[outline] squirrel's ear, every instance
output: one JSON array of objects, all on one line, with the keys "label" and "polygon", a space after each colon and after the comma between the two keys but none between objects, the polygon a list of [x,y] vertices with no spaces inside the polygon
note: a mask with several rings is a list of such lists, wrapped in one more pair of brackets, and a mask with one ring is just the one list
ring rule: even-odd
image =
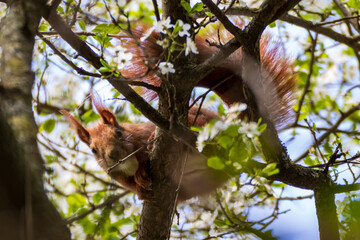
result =
[{"label": "squirrel's ear", "polygon": [[119,127],[119,125],[114,114],[108,109],[104,109],[99,112],[99,113],[104,124],[110,124],[116,127]]},{"label": "squirrel's ear", "polygon": [[110,124],[116,127],[120,127],[117,121],[115,116],[110,109],[105,106],[98,93],[94,90],[93,89],[90,93],[90,94],[93,104],[98,112],[104,124]]},{"label": "squirrel's ear", "polygon": [[88,145],[90,145],[90,135],[88,131],[89,130],[86,130],[78,120],[67,111],[63,109],[60,110],[60,111],[65,117],[68,122],[72,128],[76,130],[77,134],[82,141]]}]

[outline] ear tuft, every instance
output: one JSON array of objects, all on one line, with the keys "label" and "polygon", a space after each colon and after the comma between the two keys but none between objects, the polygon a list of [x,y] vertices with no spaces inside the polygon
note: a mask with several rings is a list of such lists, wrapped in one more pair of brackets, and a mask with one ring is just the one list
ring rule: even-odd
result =
[{"label": "ear tuft", "polygon": [[113,114],[111,110],[104,105],[102,100],[98,93],[94,90],[91,90],[90,95],[94,105],[100,116],[104,124],[110,124],[116,127],[119,127],[119,125],[114,114]]},{"label": "ear tuft", "polygon": [[102,111],[103,110],[108,108],[104,105],[102,100],[98,93],[94,90],[92,89],[90,92],[90,96],[92,100],[93,104],[98,112],[99,112],[99,115]]}]

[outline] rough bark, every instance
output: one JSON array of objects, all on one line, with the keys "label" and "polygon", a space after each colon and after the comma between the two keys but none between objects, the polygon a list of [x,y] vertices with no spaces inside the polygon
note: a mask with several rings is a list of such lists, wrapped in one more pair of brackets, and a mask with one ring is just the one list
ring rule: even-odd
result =
[{"label": "rough bark", "polygon": [[335,195],[331,190],[329,186],[325,186],[314,191],[316,211],[318,220],[320,237],[321,240],[336,240],[340,239],[339,232],[338,220],[337,216],[335,200]]},{"label": "rough bark", "polygon": [[37,129],[32,110],[32,101],[31,90],[34,80],[34,74],[31,70],[32,53],[34,42],[34,38],[41,15],[41,9],[37,6],[45,6],[46,1],[25,1],[8,1],[9,10],[1,24],[0,39],[2,50],[0,78],[1,76],[0,88],[1,126],[2,140],[0,152],[2,159],[0,195],[2,196],[0,206],[0,233],[1,239],[70,239],[70,233],[61,217],[49,200],[44,192],[42,179],[43,169],[43,163],[37,145],[36,137]]},{"label": "rough bark", "polygon": [[179,142],[177,142],[170,136],[159,129],[158,130],[159,139],[155,142],[156,146],[153,152],[150,171],[152,174],[152,188],[154,196],[152,202],[144,202],[139,228],[138,239],[146,239],[153,240],[168,239],[170,235],[171,226],[176,205],[177,189],[181,171],[179,171],[183,162],[182,157],[186,151],[184,147],[179,147]]},{"label": "rough bark", "polygon": [[[154,196],[153,201],[144,203],[139,230],[138,239],[169,239],[171,227],[176,206],[177,198],[177,193],[181,180],[182,170],[185,163],[186,147],[183,143],[176,140],[173,136],[168,134],[161,129],[157,129],[156,132],[157,141],[155,142],[153,151],[151,155],[151,163],[150,171]],[[170,74],[163,78],[159,95],[159,111],[165,118],[170,120],[170,130],[175,123],[186,123],[187,119],[181,116],[187,116],[189,98],[193,87],[191,83],[186,83],[179,73],[183,70],[179,67],[177,69],[178,74]],[[163,18],[171,17],[171,19],[185,19],[185,16],[180,5],[180,1],[173,1],[163,0],[162,4],[163,8]],[[175,66],[183,66],[190,62],[182,56],[178,58],[174,61]],[[178,39],[179,42],[184,39]]]}]

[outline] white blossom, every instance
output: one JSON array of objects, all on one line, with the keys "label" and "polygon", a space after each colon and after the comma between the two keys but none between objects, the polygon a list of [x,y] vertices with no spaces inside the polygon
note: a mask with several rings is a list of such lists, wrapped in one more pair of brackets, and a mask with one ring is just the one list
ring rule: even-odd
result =
[{"label": "white blossom", "polygon": [[257,123],[253,122],[248,122],[250,123],[243,123],[243,124],[238,130],[238,132],[242,134],[246,134],[248,136],[246,137],[253,138],[254,136],[258,136],[260,133],[257,129]]},{"label": "white blossom", "polygon": [[162,40],[157,40],[156,43],[161,46],[161,47],[165,49],[169,47],[170,45],[169,39],[166,38]]},{"label": "white blossom", "polygon": [[209,140],[211,140],[215,138],[217,134],[225,130],[229,127],[229,124],[226,122],[219,120],[213,125],[209,125],[205,126],[199,134],[197,138],[197,148],[201,153],[205,145],[204,143]]},{"label": "white blossom", "polygon": [[216,218],[218,214],[218,210],[216,209],[215,211],[211,212],[203,212],[200,217],[203,222],[209,226],[212,226],[214,221]]},{"label": "white blossom", "polygon": [[187,37],[186,41],[185,56],[188,56],[190,52],[195,53],[193,54],[198,54],[198,51],[194,42],[191,38]]},{"label": "white blossom", "polygon": [[241,112],[246,110],[247,109],[247,105],[244,103],[236,103],[232,105],[231,106],[228,110],[225,111],[226,114],[239,114]]},{"label": "white blossom", "polygon": [[231,106],[231,107],[225,111],[226,115],[226,122],[234,124],[237,124],[241,122],[241,119],[239,118],[239,114],[247,109],[247,105],[244,103],[236,103],[232,105]]},{"label": "white blossom", "polygon": [[140,39],[141,42],[145,41],[151,35],[153,31],[158,32],[160,32],[164,34],[167,34],[167,30],[174,27],[174,25],[170,23],[170,17],[169,17],[165,19],[165,20],[157,22],[154,26],[148,29]]},{"label": "white blossom", "polygon": [[165,18],[167,19],[161,21],[156,24],[155,29],[156,32],[160,32],[164,34],[166,34],[168,29],[175,27],[173,26],[175,25],[171,24],[171,20],[170,17]]},{"label": "white blossom", "polygon": [[219,120],[221,121],[214,122],[216,123],[212,126],[210,134],[210,139],[214,139],[217,134],[225,130],[229,127],[229,124],[226,122]]},{"label": "white blossom", "polygon": [[131,65],[131,60],[133,56],[133,54],[129,52],[126,53],[125,51],[120,51],[118,54],[116,63],[117,61],[118,66],[117,66],[119,70],[121,70],[125,68],[126,67]]},{"label": "white blossom", "polygon": [[161,62],[159,65],[159,67],[161,71],[162,74],[164,75],[168,73],[175,73],[174,65],[172,63],[168,62]]},{"label": "white blossom", "polygon": [[189,31],[191,27],[190,24],[186,23],[185,25],[184,22],[182,20],[178,20],[178,23],[181,28],[181,29],[178,34],[179,34],[180,37],[182,37],[186,35],[188,37],[190,37],[190,33]]},{"label": "white blossom", "polygon": [[127,51],[126,50],[125,48],[120,45],[117,45],[114,49],[116,53],[123,52]]},{"label": "white blossom", "polygon": [[209,139],[210,131],[209,127],[207,126],[201,131],[200,132],[197,138],[197,148],[199,152],[202,152],[205,145],[204,143]]}]

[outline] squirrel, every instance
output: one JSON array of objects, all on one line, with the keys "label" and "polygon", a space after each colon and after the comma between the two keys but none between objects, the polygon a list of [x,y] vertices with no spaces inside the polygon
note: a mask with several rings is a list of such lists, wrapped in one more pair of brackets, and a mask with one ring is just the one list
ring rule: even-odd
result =
[{"label": "squirrel", "polygon": [[[66,118],[81,140],[89,146],[100,166],[114,179],[124,187],[136,193],[140,199],[151,200],[151,182],[148,174],[149,160],[147,146],[152,138],[156,126],[150,122],[133,124],[129,123],[118,123],[115,116],[110,109],[104,106],[96,94],[92,94],[93,103],[101,118],[101,123],[89,129],[85,128],[78,120],[65,110],[60,111]],[[290,62],[278,44],[271,42],[271,37],[264,35],[260,42],[261,61],[269,76],[265,80],[271,82],[269,91],[276,96],[277,100],[270,104],[269,110],[272,121],[280,126],[291,114],[292,89],[295,85],[295,76]],[[224,184],[228,178],[226,173],[207,167],[207,158],[192,148],[188,156],[179,190],[178,200],[183,201],[193,197],[208,194]],[[132,36],[123,37],[122,46],[133,54],[132,65],[121,72],[124,77],[134,78],[138,77],[142,81],[158,87],[161,82],[159,77],[145,65],[146,55],[156,59],[162,54],[163,50],[155,41],[161,37],[159,33],[154,32],[143,42],[139,40],[149,27],[145,25],[138,25],[132,31]],[[227,105],[246,101],[243,90],[245,84],[238,71],[242,56],[241,47],[220,64],[209,74],[199,81],[198,86],[212,89]],[[220,24],[215,27],[211,28],[204,33],[196,35],[195,42],[199,53],[196,56],[198,64],[209,58],[217,49],[214,45],[219,45],[231,39],[231,35]],[[211,120],[218,117],[216,112],[195,106],[189,109],[188,121],[198,127],[202,127]]]},{"label": "squirrel", "polygon": [[[98,163],[110,176],[124,187],[136,193],[140,199],[151,200],[150,184],[151,182],[148,175],[149,159],[147,150],[148,144],[153,137],[155,126],[152,122],[138,123],[119,123],[111,110],[103,105],[101,99],[94,93],[91,94],[93,103],[99,114],[101,119],[100,123],[91,128],[87,129],[73,116],[67,111],[62,108],[61,112],[74,130],[75,129],[81,141],[88,145],[95,157]],[[206,194],[221,186],[228,178],[224,172],[211,169],[207,167],[206,157],[193,149],[190,149],[187,163],[186,163],[182,179],[178,197],[178,201],[184,201],[193,197]],[[196,127],[202,127],[212,119],[218,118],[217,113],[207,109],[199,109],[197,105],[189,110],[188,121]]]}]

